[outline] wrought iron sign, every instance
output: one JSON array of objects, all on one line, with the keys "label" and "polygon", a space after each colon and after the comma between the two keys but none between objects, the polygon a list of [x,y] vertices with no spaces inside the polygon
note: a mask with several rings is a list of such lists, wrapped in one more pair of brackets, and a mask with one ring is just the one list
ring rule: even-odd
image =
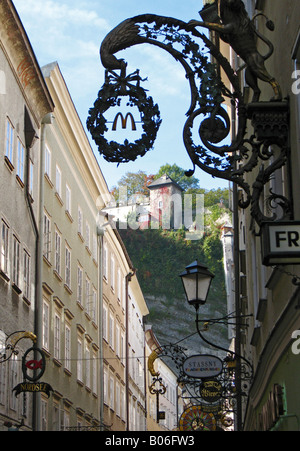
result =
[{"label": "wrought iron sign", "polygon": [[0,350],[0,363],[3,363],[8,360],[14,355],[18,355],[19,351],[17,348],[18,343],[23,339],[30,339],[35,344],[37,339],[36,335],[31,332],[27,331],[16,331],[6,336],[3,345],[3,349]]},{"label": "wrought iron sign", "polygon": [[45,371],[46,367],[46,361],[45,356],[43,351],[38,348],[34,346],[28,349],[24,354],[22,360],[22,369],[24,381],[13,388],[13,392],[15,392],[15,396],[17,396],[21,393],[29,392],[32,393],[45,393],[48,398],[53,390],[49,383],[41,382],[39,380],[43,375]]},{"label": "wrought iron sign", "polygon": [[[266,71],[265,60],[273,54],[273,45],[256,30],[253,20],[248,17],[244,4],[241,0],[218,0],[213,4],[205,7],[200,13],[204,20],[185,22],[176,18],[145,14],[124,20],[105,37],[100,48],[101,61],[106,70],[105,82],[89,114],[87,126],[100,152],[106,160],[118,163],[132,161],[152,149],[161,121],[158,107],[140,85],[142,80],[139,71],[126,75],[127,63],[122,59],[117,59],[115,54],[132,46],[147,43],[163,49],[175,58],[185,71],[190,88],[191,99],[183,134],[183,141],[193,166],[186,174],[192,176],[197,166],[214,177],[222,178],[235,183],[244,191],[244,197],[240,202],[240,207],[245,208],[251,205],[251,214],[259,225],[266,219],[260,200],[265,186],[277,170],[284,166],[289,155],[289,102],[282,99],[280,86],[273,76]],[[107,141],[104,136],[108,129],[104,113],[111,107],[120,106],[120,98],[129,97],[128,106],[138,106],[144,130],[141,138],[132,143],[125,140],[123,144]],[[218,33],[221,39],[228,43],[244,61],[246,69],[246,79],[253,92],[252,103],[247,103],[240,87],[239,76],[228,60],[220,53],[219,47],[197,28],[203,27]],[[291,206],[288,199],[271,191],[268,199],[270,208],[279,203],[282,209],[280,216],[271,215],[271,221],[289,217],[291,213]],[[261,102],[257,78],[272,85],[274,93],[273,101]],[[260,171],[251,187],[244,176],[260,164]],[[232,128],[231,120],[225,105],[225,98],[237,115],[237,127]],[[269,50],[264,57],[257,50],[256,39],[262,39],[268,46]],[[255,134],[246,138],[248,121],[252,122]],[[274,23],[266,18],[266,25],[269,30],[274,30]],[[221,70],[229,83],[224,83],[219,74]],[[210,61],[211,55],[216,63]],[[232,86],[231,91],[225,86]]]},{"label": "wrought iron sign", "polygon": [[[190,399],[191,405],[183,413],[179,423],[180,430],[197,430],[201,431],[210,430],[223,430],[233,425],[233,417],[236,411],[237,395],[246,400],[253,375],[253,371],[250,362],[233,352],[208,341],[197,326],[197,331],[200,337],[206,343],[220,351],[224,351],[224,358],[206,354],[189,356],[186,355],[186,349],[176,344],[162,346],[151,353],[148,360],[148,369],[153,377],[152,383],[149,388],[150,393],[156,394],[159,389],[163,388],[163,383],[159,372],[155,371],[154,364],[156,359],[170,358],[175,363],[177,374],[177,381],[186,391],[185,399]],[[241,379],[241,386],[242,392],[238,392],[237,385],[237,378]],[[161,383],[156,392],[152,391],[157,382]],[[216,321],[211,319],[212,323]]]}]

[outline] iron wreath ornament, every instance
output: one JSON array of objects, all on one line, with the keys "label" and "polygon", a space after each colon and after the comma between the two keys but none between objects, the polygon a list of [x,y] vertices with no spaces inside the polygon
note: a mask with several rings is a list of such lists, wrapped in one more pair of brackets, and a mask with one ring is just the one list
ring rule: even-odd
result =
[{"label": "iron wreath ornament", "polygon": [[[289,155],[289,100],[283,100],[280,86],[274,77],[267,72],[263,62],[272,55],[274,48],[270,41],[258,32],[254,25],[254,18],[250,20],[242,0],[216,0],[214,4],[207,5],[200,11],[203,21],[192,20],[185,22],[176,18],[145,14],[124,20],[105,37],[100,48],[101,61],[106,70],[104,83],[93,106],[89,111],[87,127],[100,152],[107,161],[120,163],[132,161],[152,149],[161,121],[158,107],[139,84],[143,81],[138,70],[132,74],[126,75],[127,62],[117,58],[115,54],[132,46],[147,43],[163,49],[183,66],[190,89],[191,101],[183,131],[183,141],[193,167],[185,173],[190,176],[194,174],[196,166],[212,176],[236,183],[244,192],[238,207],[245,208],[251,206],[251,215],[259,226],[265,221],[292,218],[292,206],[288,198],[271,191],[264,204],[268,204],[268,215],[262,206],[261,196],[276,171],[285,165]],[[120,97],[129,97],[128,106],[138,106],[144,130],[141,138],[132,143],[125,140],[123,144],[107,141],[104,136],[108,129],[104,114],[110,107],[118,106]],[[244,67],[237,69],[232,67],[217,45],[197,28],[202,27],[215,31],[224,42],[228,43],[244,62]],[[246,103],[245,96],[240,87],[240,70],[246,66],[245,77],[253,92],[251,103]],[[261,101],[257,79],[270,84],[275,94],[271,100]],[[263,40],[268,47],[267,55],[262,55],[257,51],[256,38]],[[245,175],[259,166],[259,171],[252,186],[245,180]],[[232,125],[225,103],[225,98],[236,115],[236,127]],[[253,136],[246,137],[249,119],[254,129]],[[268,30],[274,31],[274,23],[265,17]],[[282,209],[278,218],[278,205]],[[228,83],[222,82],[226,76]]]}]

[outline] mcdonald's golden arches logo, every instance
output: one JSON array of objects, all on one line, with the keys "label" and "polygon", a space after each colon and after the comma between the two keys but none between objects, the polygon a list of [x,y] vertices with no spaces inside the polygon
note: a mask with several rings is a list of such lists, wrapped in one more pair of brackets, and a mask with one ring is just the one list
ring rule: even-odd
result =
[{"label": "mcdonald's golden arches logo", "polygon": [[113,122],[112,131],[116,131],[117,130],[117,126],[118,118],[120,117],[121,119],[122,129],[126,129],[127,123],[128,118],[132,119],[131,120],[132,131],[136,131],[136,124],[133,116],[131,113],[127,113],[125,117],[125,119],[121,112],[118,112]]}]

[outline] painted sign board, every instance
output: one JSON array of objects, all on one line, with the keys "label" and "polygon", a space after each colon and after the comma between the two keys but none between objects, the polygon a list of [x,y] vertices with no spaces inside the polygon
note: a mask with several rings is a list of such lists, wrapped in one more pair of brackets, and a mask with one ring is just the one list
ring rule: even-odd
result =
[{"label": "painted sign board", "polygon": [[209,378],[214,377],[218,375],[222,372],[223,367],[223,363],[218,357],[211,355],[196,355],[189,357],[184,361],[183,366],[183,370],[186,375],[190,377],[197,378]]},{"label": "painted sign board", "polygon": [[278,264],[284,265],[285,264],[300,264],[300,221],[280,221],[278,222],[266,222],[262,223],[261,230],[262,263],[267,266],[270,266]]}]

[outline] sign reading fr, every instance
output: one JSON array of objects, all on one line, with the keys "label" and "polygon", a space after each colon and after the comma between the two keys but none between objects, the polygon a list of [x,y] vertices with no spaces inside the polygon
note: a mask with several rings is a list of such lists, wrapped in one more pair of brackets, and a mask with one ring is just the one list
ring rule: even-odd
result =
[{"label": "sign reading fr", "polygon": [[276,264],[300,264],[300,222],[294,221],[288,221],[286,222],[266,222],[262,224],[261,231],[261,241],[263,265],[270,266]]}]

